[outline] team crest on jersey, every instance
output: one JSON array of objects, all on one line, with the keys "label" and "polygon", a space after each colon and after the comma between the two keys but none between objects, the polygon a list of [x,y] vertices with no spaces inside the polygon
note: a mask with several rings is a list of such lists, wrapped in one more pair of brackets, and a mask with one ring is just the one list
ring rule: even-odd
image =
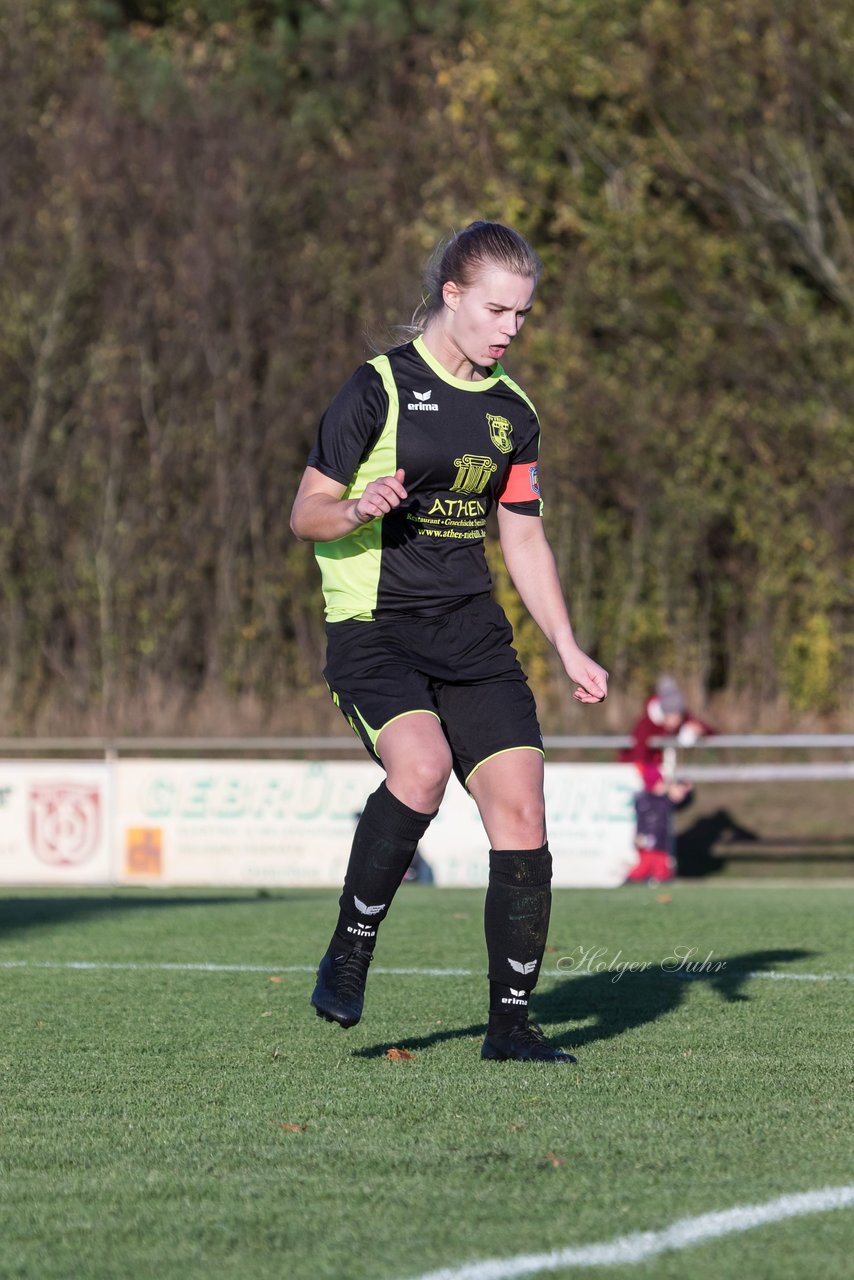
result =
[{"label": "team crest on jersey", "polygon": [[491,476],[497,469],[497,464],[489,457],[467,453],[454,460],[454,464],[458,469],[456,477],[450,488],[450,492],[473,493],[481,493],[486,486]]},{"label": "team crest on jersey", "polygon": [[486,414],[492,442],[501,453],[509,453],[513,446],[510,438],[512,431],[512,424],[504,417]]},{"label": "team crest on jersey", "polygon": [[530,485],[532,493],[538,497],[540,496],[539,480],[538,475],[538,464],[534,463],[529,466],[529,475]]}]

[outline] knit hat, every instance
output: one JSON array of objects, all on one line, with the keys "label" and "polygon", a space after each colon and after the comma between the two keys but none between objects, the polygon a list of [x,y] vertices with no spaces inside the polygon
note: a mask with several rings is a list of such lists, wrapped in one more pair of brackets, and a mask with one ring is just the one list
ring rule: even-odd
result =
[{"label": "knit hat", "polygon": [[674,678],[670,676],[662,676],[658,681],[656,687],[656,693],[663,711],[665,715],[682,715],[685,710],[685,703],[678,685]]}]

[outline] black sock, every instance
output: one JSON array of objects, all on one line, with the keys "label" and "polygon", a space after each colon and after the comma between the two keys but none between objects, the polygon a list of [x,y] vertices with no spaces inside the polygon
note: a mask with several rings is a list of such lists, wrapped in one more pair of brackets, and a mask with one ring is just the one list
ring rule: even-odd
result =
[{"label": "black sock", "polygon": [[536,985],[545,948],[550,914],[552,860],[547,844],[536,850],[489,851],[489,883],[486,896],[484,919],[489,965],[490,994],[489,1031],[500,1031],[527,1021],[529,995]]},{"label": "black sock", "polygon": [[340,913],[332,944],[345,950],[359,947],[372,950],[375,944],[377,928],[386,915],[396,892],[413,858],[417,845],[435,814],[423,814],[408,807],[389,791],[385,782],[367,800],[354,836],[342,893],[339,901]]}]

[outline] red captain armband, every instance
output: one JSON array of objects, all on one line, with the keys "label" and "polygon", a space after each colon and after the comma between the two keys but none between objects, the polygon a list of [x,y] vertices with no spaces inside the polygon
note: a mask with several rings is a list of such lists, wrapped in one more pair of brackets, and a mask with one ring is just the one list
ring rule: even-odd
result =
[{"label": "red captain armband", "polygon": [[506,504],[521,503],[540,499],[540,492],[538,474],[538,462],[514,464],[509,468],[502,491],[499,496],[499,502]]}]

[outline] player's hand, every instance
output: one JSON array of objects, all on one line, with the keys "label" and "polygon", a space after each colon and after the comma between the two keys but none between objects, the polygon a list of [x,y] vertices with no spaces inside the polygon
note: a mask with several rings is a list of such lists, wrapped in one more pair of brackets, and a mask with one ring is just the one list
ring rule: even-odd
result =
[{"label": "player's hand", "polygon": [[603,701],[607,697],[609,676],[607,671],[578,648],[563,661],[569,679],[577,684],[572,696],[575,700],[587,704],[595,704]]},{"label": "player's hand", "polygon": [[355,505],[355,515],[358,523],[362,524],[383,516],[400,505],[407,496],[407,491],[404,486],[405,473],[403,469],[398,469],[393,476],[382,477],[370,482]]}]

